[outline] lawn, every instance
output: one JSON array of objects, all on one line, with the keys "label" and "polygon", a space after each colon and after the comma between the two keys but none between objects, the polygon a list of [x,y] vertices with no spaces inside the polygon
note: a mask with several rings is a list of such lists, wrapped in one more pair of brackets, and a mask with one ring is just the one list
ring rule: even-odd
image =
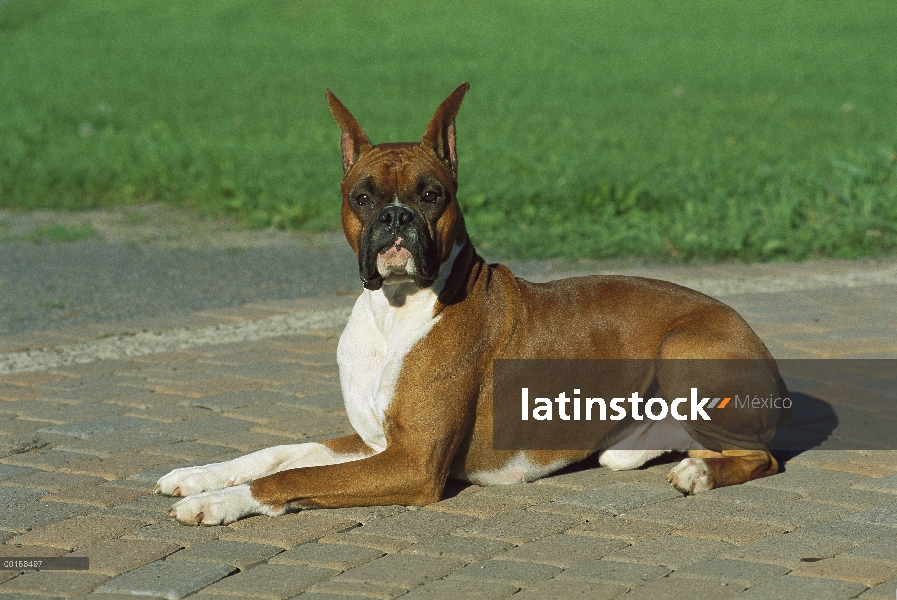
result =
[{"label": "lawn", "polygon": [[473,85],[458,118],[460,197],[474,241],[492,257],[587,257],[642,256],[654,259],[768,260],[893,254],[897,249],[897,23],[893,1],[727,1],[571,0],[463,1],[227,0],[8,0],[0,3],[0,209],[81,208],[156,201],[237,218],[248,225],[321,230],[339,227],[339,132],[328,112],[323,92],[330,87],[356,115],[373,141],[418,140],[435,107],[459,82]]}]

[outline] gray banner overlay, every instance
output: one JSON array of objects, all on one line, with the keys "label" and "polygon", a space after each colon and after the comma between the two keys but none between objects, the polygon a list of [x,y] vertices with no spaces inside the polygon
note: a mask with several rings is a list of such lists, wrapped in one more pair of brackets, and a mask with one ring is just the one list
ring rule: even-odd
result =
[{"label": "gray banner overlay", "polygon": [[0,571],[7,570],[19,571],[34,570],[89,570],[89,557],[69,557],[0,557]]},{"label": "gray banner overlay", "polygon": [[714,450],[767,448],[785,455],[815,449],[897,450],[897,359],[686,360],[499,360],[493,362],[494,448],[501,450],[598,450],[613,447],[635,450],[666,449],[665,439],[675,438],[679,427],[703,447]]}]

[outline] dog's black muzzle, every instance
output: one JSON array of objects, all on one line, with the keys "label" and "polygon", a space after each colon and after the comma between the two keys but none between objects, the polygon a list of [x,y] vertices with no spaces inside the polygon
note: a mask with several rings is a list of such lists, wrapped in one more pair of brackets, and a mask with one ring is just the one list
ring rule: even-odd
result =
[{"label": "dog's black muzzle", "polygon": [[383,278],[378,271],[377,266],[378,255],[394,245],[398,238],[402,238],[398,246],[409,251],[415,262],[414,281],[421,288],[432,286],[438,275],[439,267],[439,255],[430,234],[425,220],[406,205],[398,204],[390,204],[380,210],[368,224],[363,235],[359,258],[360,277],[365,288],[375,291],[382,286]]}]

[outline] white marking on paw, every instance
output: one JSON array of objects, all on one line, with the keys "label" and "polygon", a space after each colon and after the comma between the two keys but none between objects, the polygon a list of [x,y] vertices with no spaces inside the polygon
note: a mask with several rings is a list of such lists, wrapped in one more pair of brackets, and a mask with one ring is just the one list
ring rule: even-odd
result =
[{"label": "white marking on paw", "polygon": [[169,511],[169,515],[184,524],[193,525],[212,525],[227,524],[245,516],[257,514],[265,514],[271,516],[277,516],[285,512],[285,508],[275,511],[260,503],[252,496],[248,483],[236,486],[192,495],[175,503]]},{"label": "white marking on paw", "polygon": [[686,458],[669,472],[667,479],[674,487],[683,492],[693,494],[699,493],[711,489],[711,483],[709,477],[707,464],[703,459],[697,458]]},{"label": "white marking on paw", "polygon": [[153,492],[171,496],[188,496],[207,491],[219,489],[245,482],[235,470],[228,468],[228,464],[235,461],[230,461],[200,466],[188,467],[176,469],[159,479]]}]

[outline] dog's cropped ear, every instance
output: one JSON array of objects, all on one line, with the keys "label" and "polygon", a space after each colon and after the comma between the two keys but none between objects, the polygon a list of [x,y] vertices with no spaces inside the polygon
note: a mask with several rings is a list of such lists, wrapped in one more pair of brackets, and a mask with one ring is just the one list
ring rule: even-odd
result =
[{"label": "dog's cropped ear", "polygon": [[361,153],[371,148],[371,143],[356,119],[334,94],[328,89],[325,94],[332,114],[342,132],[341,143],[344,172],[348,172],[356,162]]},{"label": "dog's cropped ear", "polygon": [[433,150],[440,159],[448,165],[454,175],[457,176],[456,132],[455,119],[464,97],[470,86],[466,81],[458,86],[439,107],[427,127],[422,139],[421,145]]}]

